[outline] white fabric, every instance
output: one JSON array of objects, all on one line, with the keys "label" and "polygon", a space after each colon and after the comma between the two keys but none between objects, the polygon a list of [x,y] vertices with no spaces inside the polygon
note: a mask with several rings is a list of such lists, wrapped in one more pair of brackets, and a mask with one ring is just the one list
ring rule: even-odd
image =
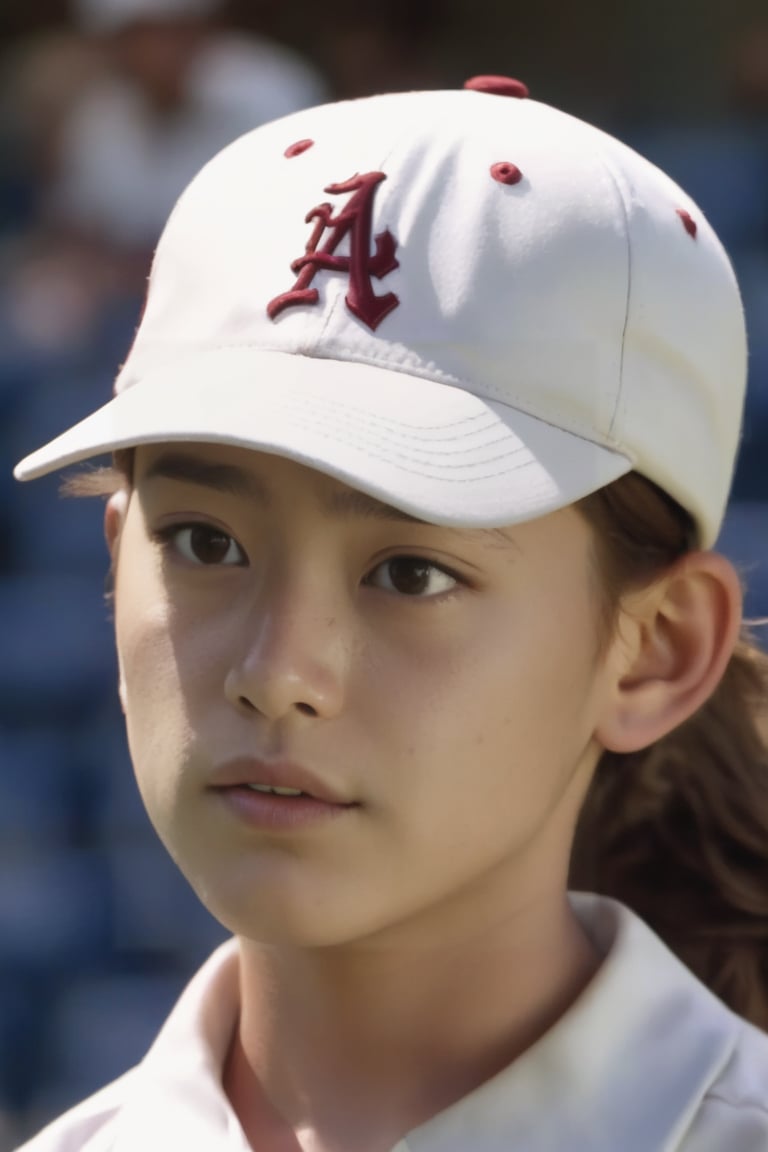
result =
[{"label": "white fabric", "polygon": [[[561,1020],[516,1062],[475,1091],[403,1138],[392,1152],[768,1152],[768,1037],[738,1018],[704,988],[638,917],[621,904],[591,894],[572,894],[575,911],[605,958],[595,978]],[[219,949],[190,983],[143,1063],[53,1124],[23,1147],[23,1152],[244,1152],[250,1147],[220,1085],[222,1065],[237,1017],[238,952],[234,941]]]},{"label": "white fabric", "polygon": [[[351,486],[377,492],[425,519],[479,526],[511,524],[573,503],[633,467],[659,484],[694,515],[704,548],[714,544],[726,504],[737,449],[746,377],[745,323],[736,281],[724,250],[696,205],[659,170],[599,130],[533,100],[461,91],[393,94],[310,109],[248,133],[206,166],[179,200],[157,249],[144,318],[115,390],[136,396],[28,457],[15,470],[23,480],[126,443],[121,414],[132,412],[131,442],[211,439],[272,449],[319,468],[343,459]],[[413,466],[411,408],[423,410],[418,428],[440,423],[446,384],[469,396],[453,440],[423,438],[423,469]],[[326,415],[316,436],[297,419],[280,439],[270,439],[289,390],[299,413],[314,406]],[[193,426],[187,412],[183,380],[208,387]],[[379,454],[353,456],[365,425],[379,433]],[[312,235],[324,267],[297,268]],[[342,368],[357,370],[359,389],[334,384]],[[488,418],[500,434],[496,443],[471,433]],[[392,418],[387,392],[398,388],[400,420]],[[221,394],[227,387],[227,425],[222,434]],[[484,470],[465,491],[466,469]],[[311,298],[285,300],[298,284]],[[521,179],[504,182],[515,165]]]}]

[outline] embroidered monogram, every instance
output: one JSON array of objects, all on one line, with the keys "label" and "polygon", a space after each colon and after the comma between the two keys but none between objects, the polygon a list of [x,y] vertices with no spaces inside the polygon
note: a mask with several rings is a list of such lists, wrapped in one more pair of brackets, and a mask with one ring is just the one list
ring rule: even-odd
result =
[{"label": "embroidered monogram", "polygon": [[[325,202],[312,209],[305,218],[307,223],[316,222],[304,255],[292,262],[291,269],[298,275],[294,287],[271,300],[267,307],[268,316],[273,320],[290,306],[317,304],[319,291],[311,286],[318,271],[325,270],[346,273],[350,280],[345,299],[348,309],[374,331],[386,316],[399,305],[399,298],[392,292],[378,297],[374,292],[370,277],[381,279],[399,266],[395,256],[397,242],[388,228],[374,237],[375,251],[371,255],[371,242],[374,196],[379,185],[387,176],[381,172],[370,172],[339,183],[328,185],[324,191],[333,195],[353,193],[345,206],[334,217],[332,204]],[[349,233],[350,251],[348,256],[334,254],[339,244]],[[321,248],[320,243],[328,230],[329,234]]]}]

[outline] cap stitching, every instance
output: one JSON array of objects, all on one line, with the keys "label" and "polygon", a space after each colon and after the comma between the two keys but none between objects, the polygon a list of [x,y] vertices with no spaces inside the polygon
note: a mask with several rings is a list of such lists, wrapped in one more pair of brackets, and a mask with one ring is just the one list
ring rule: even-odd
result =
[{"label": "cap stitching", "polygon": [[[441,442],[457,444],[478,432],[494,431],[494,426],[489,423],[479,429],[469,429],[463,437],[460,433],[450,434],[437,441],[411,433],[408,439],[412,452],[423,452],[430,456],[455,456],[458,452],[437,447]],[[341,418],[335,415],[333,427],[354,432],[360,441],[381,444],[395,444],[403,447],[403,433],[407,431],[401,426],[392,424],[390,433],[379,428],[377,436],[372,430],[368,436],[360,435],[360,423],[344,416],[342,411]],[[459,452],[466,453],[486,450],[504,442],[506,438],[502,435],[497,435],[492,439],[469,446],[457,448]],[[303,423],[309,426],[326,425],[325,413],[319,408],[306,410],[314,416],[312,423],[290,412],[292,419],[297,423]],[[358,417],[366,418],[368,413],[360,412]],[[366,420],[366,424],[369,429],[371,424]],[[461,427],[458,423],[453,428]]]},{"label": "cap stitching", "polygon": [[[443,479],[453,482],[465,482],[469,479],[480,480],[506,475],[519,469],[519,464],[515,465],[513,460],[525,452],[523,446],[506,453],[494,456],[474,463],[466,462],[451,468],[431,465],[429,461],[420,461],[402,452],[384,452],[385,445],[377,440],[368,441],[364,438],[351,438],[346,442],[349,447],[361,450],[385,462],[394,463],[403,470],[417,475]],[[320,435],[326,440],[335,439],[330,437],[325,429],[309,422],[297,421],[298,426],[303,426]],[[501,460],[507,462],[508,466],[477,474],[477,468],[487,469]],[[468,472],[476,473],[471,477],[466,477]]]},{"label": "cap stitching", "polygon": [[[371,436],[371,442],[385,444],[389,442],[401,443],[405,429],[404,424],[373,415],[358,408],[357,412],[365,419],[367,427],[377,426],[382,434],[377,438]],[[305,403],[305,411],[317,412],[317,420],[324,424],[324,417],[329,410],[337,410],[340,415],[335,417],[335,427],[351,427],[358,433],[359,423],[350,421],[348,414],[349,404],[327,399],[320,404]],[[530,418],[585,441],[613,451],[620,451],[624,456],[629,454],[617,445],[607,444],[602,440],[584,436],[538,417],[523,413]],[[434,446],[442,441],[419,434],[420,429],[409,429],[410,439],[416,445],[425,445],[423,450],[432,455],[438,454],[455,455],[455,450],[442,452]],[[451,424],[430,426],[433,431],[447,432],[471,421],[482,420],[487,414],[479,413]],[[463,438],[491,429],[496,426],[489,422],[478,428],[468,428]],[[487,448],[503,441],[504,437],[500,435],[480,446]],[[463,449],[467,452],[475,450],[480,445]],[[454,444],[458,441],[458,435],[453,435]],[[442,440],[447,441],[450,437],[445,435]]]},{"label": "cap stitching", "polygon": [[[400,365],[384,352],[379,356],[371,354],[342,359],[338,357],[292,352],[278,346],[243,342],[224,344],[203,344],[198,347],[199,351],[222,352],[251,349],[258,352],[277,353],[290,358],[299,355],[312,359],[349,364],[353,363],[378,368],[382,367],[393,372],[457,388],[487,402],[497,403],[544,423],[549,423],[561,430],[592,442],[601,444],[624,453],[626,449],[613,435],[604,433],[592,424],[570,420],[555,424],[518,403],[511,403],[509,398],[500,398],[496,391],[489,389],[482,393],[475,391],[470,381],[446,373],[436,366],[429,371],[419,365]],[[137,384],[131,384],[120,391],[127,391]],[[141,375],[145,375],[148,369],[142,366]],[[155,370],[161,370],[164,365],[158,365]],[[145,349],[150,341],[144,341]]]}]

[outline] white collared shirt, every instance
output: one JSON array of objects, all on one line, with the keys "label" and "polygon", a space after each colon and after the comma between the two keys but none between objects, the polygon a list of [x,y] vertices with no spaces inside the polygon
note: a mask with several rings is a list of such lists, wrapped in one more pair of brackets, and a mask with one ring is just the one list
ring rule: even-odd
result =
[{"label": "white collared shirt", "polygon": [[[593,980],[562,1018],[525,1053],[495,1077],[424,1124],[408,1133],[391,1152],[768,1152],[768,1036],[733,1014],[686,969],[642,920],[620,903],[590,894],[570,894],[575,912],[605,959]],[[188,985],[145,1059],[137,1067],[48,1126],[18,1152],[249,1152],[249,1145],[221,1085],[222,1069],[238,1013],[238,946],[232,940],[218,949]]]}]

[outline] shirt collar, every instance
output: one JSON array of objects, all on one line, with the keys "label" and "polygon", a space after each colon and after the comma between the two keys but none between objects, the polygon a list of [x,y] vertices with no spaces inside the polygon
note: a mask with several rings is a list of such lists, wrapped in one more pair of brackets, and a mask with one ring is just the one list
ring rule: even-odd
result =
[{"label": "shirt collar", "polygon": [[194,1152],[198,1149],[214,1152],[217,1147],[232,1152],[252,1152],[222,1086],[222,1072],[239,1014],[238,943],[232,939],[219,947],[191,980],[142,1063],[135,1069],[116,1126],[114,1152],[165,1152],[172,1147]]},{"label": "shirt collar", "polygon": [[407,1136],[393,1152],[466,1152],[467,1147],[486,1152],[549,1152],[567,1147],[574,1152],[637,1152],[676,1147],[706,1091],[734,1050],[740,1022],[685,968],[643,921],[620,903],[590,894],[570,893],[573,908],[598,950],[607,957],[591,982],[565,1015],[533,1046],[500,1074]]},{"label": "shirt collar", "polygon": [[[727,1062],[735,1046],[740,1021],[701,985],[643,922],[621,903],[591,894],[570,893],[573,909],[605,960],[594,978],[565,1015],[534,1045],[505,1070],[400,1140],[394,1152],[516,1152],[548,1152],[566,1146],[577,1152],[642,1152],[676,1145],[675,1136],[685,1130],[708,1087]],[[220,947],[191,981],[132,1080],[117,1123],[114,1152],[165,1152],[169,1147],[244,1152],[251,1150],[221,1084],[222,1071],[239,1011],[238,948],[234,939]]]}]

